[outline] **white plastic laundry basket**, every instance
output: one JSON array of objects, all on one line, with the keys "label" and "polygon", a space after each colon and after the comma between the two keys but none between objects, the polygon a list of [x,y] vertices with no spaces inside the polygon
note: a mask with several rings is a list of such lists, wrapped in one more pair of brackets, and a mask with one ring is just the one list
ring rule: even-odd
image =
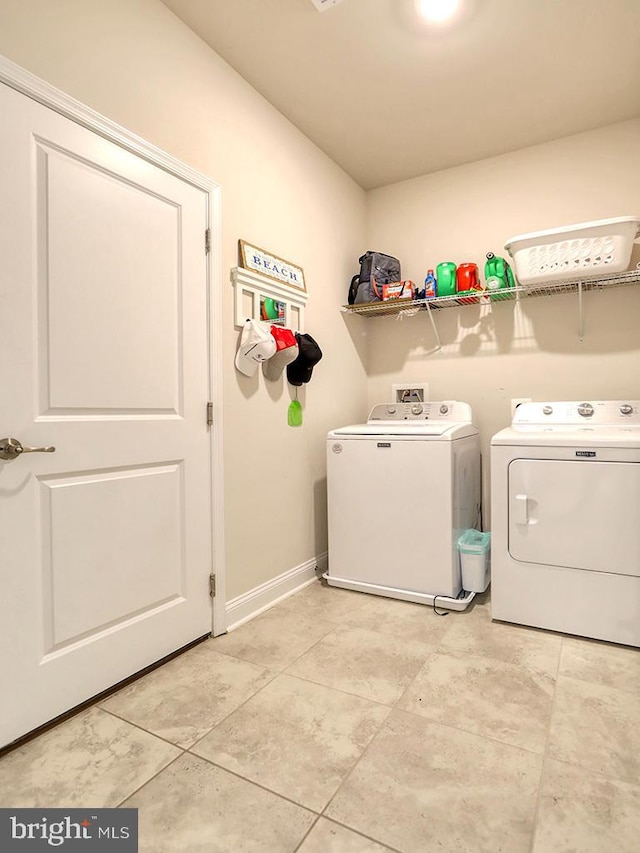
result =
[{"label": "white plastic laundry basket", "polygon": [[516,236],[507,241],[505,248],[513,258],[516,277],[519,284],[526,285],[554,281],[559,282],[582,277],[596,277],[624,271],[629,267],[633,242],[640,233],[640,217],[621,217],[612,219],[582,223],[566,227]]}]

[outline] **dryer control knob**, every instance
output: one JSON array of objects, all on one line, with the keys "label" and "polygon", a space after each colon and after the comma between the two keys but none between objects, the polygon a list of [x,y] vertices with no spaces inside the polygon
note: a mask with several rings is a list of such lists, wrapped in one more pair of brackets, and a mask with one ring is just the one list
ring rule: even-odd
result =
[{"label": "dryer control knob", "polygon": [[440,410],[439,410],[442,415],[447,414],[449,410],[449,407],[445,404],[444,404],[440,406]]},{"label": "dryer control knob", "polygon": [[545,415],[551,415],[553,412],[553,407],[549,405],[545,405],[542,410]]},{"label": "dryer control knob", "polygon": [[395,406],[388,406],[387,409],[387,413],[390,414],[395,414],[397,410]]},{"label": "dryer control knob", "polygon": [[419,404],[415,404],[411,406],[411,413],[415,415],[420,415],[423,411],[423,406]]},{"label": "dryer control knob", "polygon": [[594,412],[593,406],[589,403],[584,403],[579,405],[577,410],[580,415],[584,417],[589,417],[593,416]]},{"label": "dryer control knob", "polygon": [[632,414],[633,410],[632,406],[628,404],[622,404],[619,410],[621,414],[626,415]]}]

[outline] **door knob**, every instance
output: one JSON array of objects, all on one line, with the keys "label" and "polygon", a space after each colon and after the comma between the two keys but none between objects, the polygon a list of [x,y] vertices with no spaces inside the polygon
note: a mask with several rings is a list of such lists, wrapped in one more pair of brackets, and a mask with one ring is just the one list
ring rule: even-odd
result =
[{"label": "door knob", "polygon": [[5,438],[0,440],[0,460],[12,460],[24,453],[39,452],[50,453],[55,452],[55,447],[51,446],[41,447],[29,447],[23,446],[19,440],[12,438]]}]

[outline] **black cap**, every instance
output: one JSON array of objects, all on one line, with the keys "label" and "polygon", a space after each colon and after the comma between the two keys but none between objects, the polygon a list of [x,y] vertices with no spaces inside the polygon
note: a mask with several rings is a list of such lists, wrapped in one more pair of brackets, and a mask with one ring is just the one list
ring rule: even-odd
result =
[{"label": "black cap", "polygon": [[310,335],[296,333],[296,340],[298,344],[299,352],[298,357],[286,366],[288,382],[293,385],[299,386],[310,381],[312,374],[313,368],[322,357],[322,351],[316,342]]}]

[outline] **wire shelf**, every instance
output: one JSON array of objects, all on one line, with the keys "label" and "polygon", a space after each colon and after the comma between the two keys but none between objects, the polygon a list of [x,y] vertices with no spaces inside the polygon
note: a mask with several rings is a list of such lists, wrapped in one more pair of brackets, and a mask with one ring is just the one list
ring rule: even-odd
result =
[{"label": "wire shelf", "polygon": [[418,300],[402,299],[341,306],[343,312],[373,317],[403,314],[414,314],[421,310],[443,309],[471,304],[487,305],[541,296],[554,296],[558,294],[608,290],[612,288],[636,284],[640,284],[640,269],[635,269],[628,272],[613,274],[607,277],[583,278],[555,283],[551,282],[537,285],[519,286],[498,291],[490,294],[483,290],[474,296],[449,296]]}]

